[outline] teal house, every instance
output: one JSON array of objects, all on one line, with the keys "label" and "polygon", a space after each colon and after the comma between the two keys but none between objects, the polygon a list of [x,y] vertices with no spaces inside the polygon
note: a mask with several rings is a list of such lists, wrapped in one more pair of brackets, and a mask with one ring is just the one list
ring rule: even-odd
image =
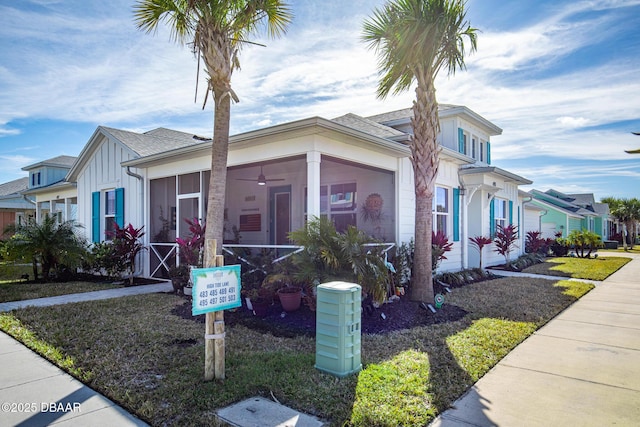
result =
[{"label": "teal house", "polygon": [[528,191],[532,198],[531,203],[542,210],[539,211],[540,230],[544,238],[553,237],[558,233],[562,233],[562,237],[566,237],[574,230],[588,230],[596,233],[604,240],[608,240],[614,223],[610,220],[608,204],[602,203],[596,203],[593,193],[581,194],[567,194],[551,189],[544,192],[536,190]]}]

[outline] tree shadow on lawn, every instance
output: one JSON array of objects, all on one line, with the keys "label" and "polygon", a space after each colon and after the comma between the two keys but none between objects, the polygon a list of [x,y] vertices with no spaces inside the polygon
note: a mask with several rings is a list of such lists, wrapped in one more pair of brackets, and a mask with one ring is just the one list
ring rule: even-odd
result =
[{"label": "tree shadow on lawn", "polygon": [[[90,373],[89,385],[154,425],[214,424],[216,409],[255,395],[273,398],[299,411],[315,415],[336,425],[396,425],[404,419],[407,425],[425,425],[436,413],[444,410],[513,347],[531,332],[520,330],[530,324],[533,329],[544,323],[577,298],[563,293],[564,287],[554,287],[554,281],[508,278],[467,285],[448,294],[446,303],[469,313],[461,319],[378,334],[362,334],[362,372],[340,379],[314,369],[315,339],[302,335],[288,337],[278,336],[251,329],[241,324],[227,325],[227,379],[223,382],[204,382],[204,326],[196,321],[177,318],[175,311],[186,304],[183,298],[165,294],[148,295],[51,307],[23,309],[13,312],[41,337],[72,357],[79,367]],[[385,374],[378,376],[379,366]],[[423,309],[421,316],[429,316]],[[364,413],[368,418],[357,418]]]},{"label": "tree shadow on lawn", "polygon": [[[592,285],[561,282],[565,286],[556,286],[556,281],[506,278],[469,285],[450,294],[447,301],[470,312],[461,320],[382,335],[362,337],[365,368],[358,378],[352,416],[358,425],[389,425],[400,422],[404,425],[424,425],[446,409],[520,342],[578,298],[568,293],[566,286],[580,289],[579,294],[591,289]],[[479,400],[473,406],[477,423],[483,425],[492,423],[485,415],[487,401],[478,393],[469,395]],[[389,414],[396,414],[391,424],[384,423]],[[414,385],[408,389],[407,382]]]},{"label": "tree shadow on lawn", "polygon": [[[400,328],[362,336],[362,353],[363,371],[348,378],[339,380],[298,365],[295,378],[289,381],[307,381],[315,385],[288,396],[277,393],[279,399],[301,411],[311,413],[339,424],[349,420],[352,425],[420,425],[428,423],[437,414],[445,410],[515,346],[578,298],[566,293],[566,288],[554,281],[525,278],[504,278],[464,286],[447,295],[447,303],[435,316],[407,300],[402,303],[382,307],[376,311],[374,325],[378,325],[381,312],[385,312],[390,325],[407,325]],[[249,324],[227,315],[231,323],[242,324],[261,333],[270,332],[275,337],[295,337],[294,322],[301,321],[310,313],[289,313],[283,319],[277,306],[267,318],[261,319],[248,315]],[[319,398],[328,389],[340,396],[338,400],[330,402]],[[563,282],[567,286],[582,289],[579,294],[587,291],[592,285]],[[478,419],[484,418],[482,396],[478,396]],[[313,364],[313,354],[306,354],[296,360],[306,359],[306,364]],[[313,337],[309,332],[310,326],[308,321],[302,335]],[[363,314],[363,330],[367,322],[367,314]],[[272,386],[279,382],[274,376]],[[443,315],[447,312],[458,314]]]}]

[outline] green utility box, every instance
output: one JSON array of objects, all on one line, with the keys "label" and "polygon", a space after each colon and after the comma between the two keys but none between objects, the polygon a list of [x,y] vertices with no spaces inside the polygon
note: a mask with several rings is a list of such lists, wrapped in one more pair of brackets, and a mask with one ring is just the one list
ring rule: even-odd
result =
[{"label": "green utility box", "polygon": [[361,286],[356,284],[344,282],[330,282],[317,286],[316,329],[316,362],[315,367],[320,370],[339,377],[344,377],[361,370]]}]

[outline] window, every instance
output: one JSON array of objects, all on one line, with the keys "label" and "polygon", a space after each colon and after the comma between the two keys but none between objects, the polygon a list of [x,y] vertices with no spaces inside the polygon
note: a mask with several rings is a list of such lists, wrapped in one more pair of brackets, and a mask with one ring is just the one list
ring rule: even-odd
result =
[{"label": "window", "polygon": [[449,197],[448,199],[449,190],[446,188],[436,186],[436,190],[433,205],[433,226],[434,232],[441,232],[447,235],[447,225],[449,213]]},{"label": "window", "polygon": [[472,152],[472,158],[476,159],[476,147],[477,143],[476,138],[472,138],[472,142],[471,146]]},{"label": "window", "polygon": [[480,161],[484,161],[484,144],[481,140],[479,148],[479,159]]},{"label": "window", "polygon": [[494,209],[494,230],[497,230],[497,226],[505,227],[507,224],[507,214],[508,216],[507,207],[507,200],[495,198],[493,201]]},{"label": "window", "polygon": [[[331,219],[335,226],[337,231],[342,232],[346,230],[349,225],[357,226],[357,207],[356,198],[357,192],[355,183],[350,183],[346,184],[342,184],[324,185],[320,187],[320,212],[322,217],[327,217]],[[306,214],[307,200],[307,191],[305,187],[305,204],[304,208]]]},{"label": "window", "polygon": [[33,172],[31,176],[31,186],[33,187],[40,186],[41,184],[41,172]]},{"label": "window", "polygon": [[124,188],[117,188],[110,190],[92,192],[91,219],[91,232],[92,242],[100,242],[104,237],[108,240],[112,239],[110,232],[115,231],[115,223],[122,227],[124,226]]},{"label": "window", "polygon": [[113,240],[113,234],[111,234],[115,231],[116,215],[116,201],[115,190],[110,190],[105,192],[105,214],[104,212],[105,236],[106,240]]},{"label": "window", "polygon": [[463,135],[463,142],[462,153],[468,155],[469,152],[468,147],[468,136],[465,132]]}]

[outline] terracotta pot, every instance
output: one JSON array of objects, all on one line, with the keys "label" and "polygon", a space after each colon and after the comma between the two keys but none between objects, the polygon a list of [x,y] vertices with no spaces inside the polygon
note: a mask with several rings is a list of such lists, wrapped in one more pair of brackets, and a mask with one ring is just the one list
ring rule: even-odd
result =
[{"label": "terracotta pot", "polygon": [[302,296],[301,288],[295,287],[286,287],[278,290],[278,294],[283,310],[288,312],[295,311],[299,309],[301,304],[301,294]]}]

